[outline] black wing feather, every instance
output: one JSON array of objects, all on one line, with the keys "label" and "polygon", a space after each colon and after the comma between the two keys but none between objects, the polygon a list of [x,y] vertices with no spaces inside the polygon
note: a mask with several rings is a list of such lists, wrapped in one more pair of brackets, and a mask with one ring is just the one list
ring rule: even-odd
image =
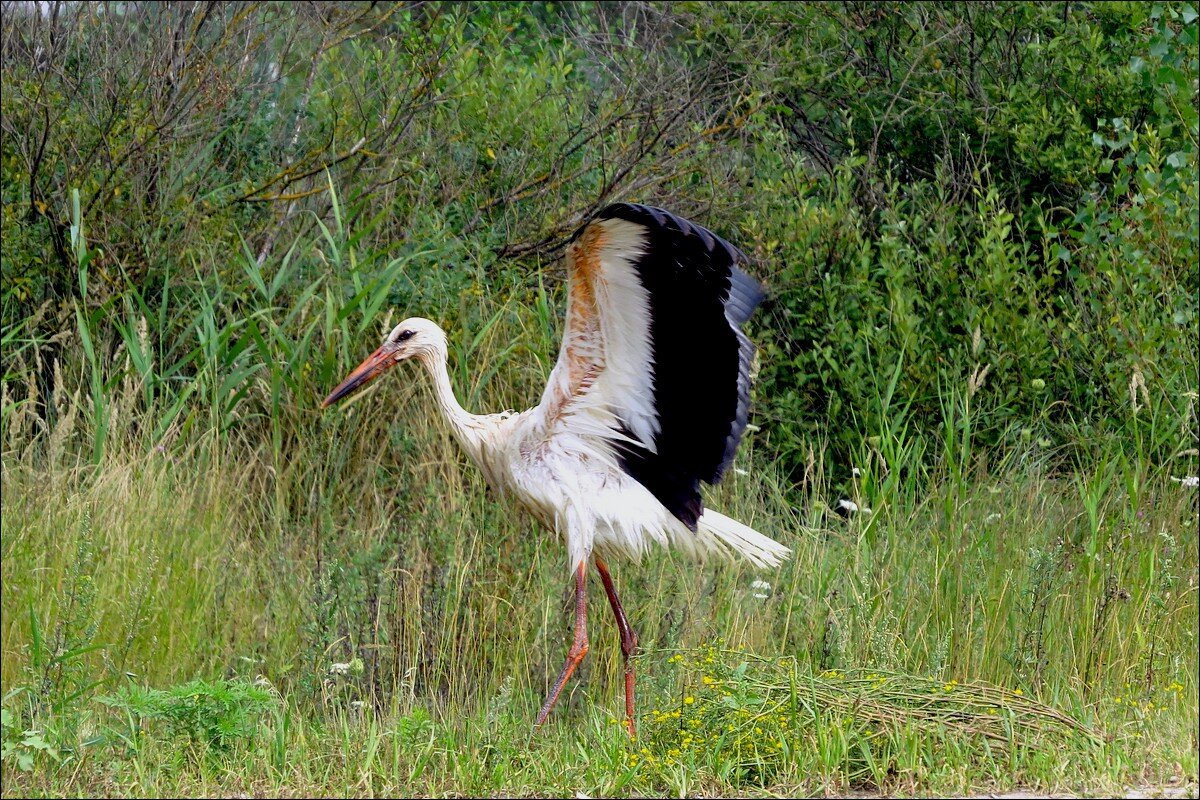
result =
[{"label": "black wing feather", "polygon": [[741,251],[702,227],[657,208],[625,203],[607,206],[594,219],[619,219],[642,225],[647,233],[647,246],[634,265],[649,299],[654,401],[660,428],[654,442],[656,451],[630,444],[620,448],[622,467],[656,496],[670,511],[694,531],[703,511],[699,482],[717,483],[731,463],[749,418],[749,372],[754,348],[740,329],[763,297],[762,286],[738,266],[749,261]]}]

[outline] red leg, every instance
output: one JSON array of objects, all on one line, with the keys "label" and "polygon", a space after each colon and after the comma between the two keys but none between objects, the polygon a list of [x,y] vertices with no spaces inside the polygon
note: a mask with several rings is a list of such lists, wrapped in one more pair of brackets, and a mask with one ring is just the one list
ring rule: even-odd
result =
[{"label": "red leg", "polygon": [[586,561],[581,561],[577,568],[575,577],[576,587],[576,614],[574,639],[561,673],[546,700],[535,722],[534,732],[541,728],[558,699],[564,685],[588,651],[588,644],[586,628]]},{"label": "red leg", "polygon": [[633,664],[630,660],[636,651],[638,640],[636,635],[631,628],[616,593],[614,583],[604,561],[596,556],[594,560],[602,580],[619,630],[624,661],[626,706],[626,729],[631,739],[635,738],[634,697],[635,672]]}]

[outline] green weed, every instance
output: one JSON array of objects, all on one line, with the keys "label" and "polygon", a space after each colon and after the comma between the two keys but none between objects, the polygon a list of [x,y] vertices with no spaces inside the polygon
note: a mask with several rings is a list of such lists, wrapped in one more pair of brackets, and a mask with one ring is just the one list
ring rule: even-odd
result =
[{"label": "green weed", "polygon": [[98,698],[98,702],[113,709],[128,720],[130,728],[121,735],[122,740],[139,748],[143,736],[159,737],[183,746],[224,754],[236,745],[253,741],[262,731],[262,717],[277,707],[277,697],[266,688],[253,682],[242,680],[228,680],[213,682],[196,680],[166,689],[150,689],[128,682],[115,693]]}]

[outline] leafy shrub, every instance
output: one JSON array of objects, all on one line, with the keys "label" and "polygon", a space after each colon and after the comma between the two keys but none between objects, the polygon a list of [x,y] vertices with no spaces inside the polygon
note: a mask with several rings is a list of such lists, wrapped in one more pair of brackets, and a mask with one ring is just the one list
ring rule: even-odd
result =
[{"label": "leafy shrub", "polygon": [[[343,316],[320,318],[320,309],[360,307],[359,332],[391,306],[433,308],[449,327],[479,328],[473,296],[512,292],[516,302],[537,304],[542,271],[570,231],[602,204],[625,199],[658,203],[697,218],[745,247],[774,292],[757,337],[767,344],[757,406],[767,422],[769,447],[797,474],[812,440],[827,435],[845,460],[902,405],[920,433],[936,435],[943,422],[938,393],[987,367],[978,416],[981,445],[1011,445],[1016,431],[1038,426],[1055,447],[1059,422],[1082,422],[1097,435],[1125,435],[1129,375],[1140,372],[1163,397],[1179,398],[1195,370],[1196,228],[1195,8],[1188,4],[849,5],[748,3],[732,5],[321,6],[321,15],[266,5],[220,7],[201,19],[187,6],[137,7],[131,17],[80,4],[51,19],[6,13],[2,159],[5,343],[20,349],[6,366],[5,391],[49,424],[55,360],[92,395],[91,452],[102,453],[122,354],[148,405],[150,433],[228,427],[269,407],[276,444],[296,435],[297,415],[280,415],[330,377]],[[75,79],[86,72],[123,101],[110,113]],[[252,386],[268,374],[269,404]],[[557,270],[547,270],[549,294],[560,290]],[[182,29],[188,41],[161,40]],[[1172,398],[1175,421],[1187,411]]]},{"label": "leafy shrub", "polygon": [[[947,387],[966,387],[977,370],[988,368],[979,398],[978,441],[990,447],[1020,445],[1016,434],[1034,427],[1055,448],[1085,446],[1064,431],[1084,429],[1092,436],[1125,436],[1132,430],[1128,388],[1137,373],[1167,410],[1160,430],[1186,428],[1197,366],[1197,219],[1195,11],[1183,5],[1117,9],[1086,6],[1062,12],[1067,28],[1050,18],[1050,9],[982,7],[977,17],[930,6],[863,12],[871,18],[835,31],[819,27],[791,45],[823,53],[844,36],[856,58],[830,79],[804,72],[763,78],[783,97],[775,118],[760,119],[762,145],[754,151],[756,189],[772,211],[739,223],[773,290],[763,322],[766,345],[758,397],[771,445],[798,479],[813,441],[828,439],[843,462],[893,424],[896,410],[904,407],[920,433],[936,435]],[[969,75],[943,76],[917,57],[937,34],[915,30],[914,16],[938,16],[943,33],[965,47],[967,33],[998,46],[1006,39],[984,34],[992,24],[1013,25],[1023,61],[992,55],[979,82],[1012,78],[1008,102],[994,106],[985,98],[1005,87],[969,89],[954,112],[938,104],[956,102],[947,82],[970,85]],[[793,89],[814,105],[838,98],[806,135],[797,133],[786,97]],[[932,119],[947,133],[945,143],[911,149],[925,139],[909,128]],[[1075,100],[1044,84],[1062,68],[1077,78]],[[1160,437],[1151,448],[1160,462],[1190,444]],[[823,18],[844,12],[821,5],[800,13]],[[874,77],[843,87],[838,81],[865,69]],[[1043,21],[1018,35],[1029,14]],[[902,109],[880,121],[878,109],[892,106]],[[910,82],[882,79],[899,68]],[[925,95],[936,100],[933,109],[916,103]],[[928,95],[912,86],[929,78]],[[1016,146],[1036,129],[1040,137]]]}]

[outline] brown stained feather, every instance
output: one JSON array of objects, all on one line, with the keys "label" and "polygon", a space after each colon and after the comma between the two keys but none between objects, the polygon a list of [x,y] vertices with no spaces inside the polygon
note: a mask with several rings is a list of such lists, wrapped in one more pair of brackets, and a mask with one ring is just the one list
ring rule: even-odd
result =
[{"label": "brown stained feather", "polygon": [[588,388],[604,365],[586,352],[581,352],[578,347],[581,340],[594,341],[600,339],[600,313],[596,298],[596,282],[602,280],[600,254],[608,238],[599,226],[591,225],[568,250],[570,279],[567,317],[572,333],[565,345],[565,354],[568,371],[568,397],[576,396]]}]

